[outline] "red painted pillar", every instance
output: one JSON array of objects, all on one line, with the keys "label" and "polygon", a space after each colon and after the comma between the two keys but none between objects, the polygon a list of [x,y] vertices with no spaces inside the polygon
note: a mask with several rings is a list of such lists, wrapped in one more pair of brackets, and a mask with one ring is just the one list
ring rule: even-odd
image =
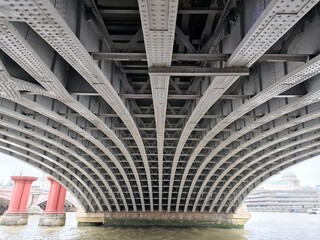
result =
[{"label": "red painted pillar", "polygon": [[18,176],[12,176],[11,179],[13,180],[15,185],[9,205],[9,207],[6,213],[26,213],[27,209],[28,198],[29,198],[31,187],[33,181],[37,180],[37,178],[36,177]]},{"label": "red painted pillar", "polygon": [[60,191],[57,207],[57,211],[60,212],[64,212],[64,208],[66,196],[66,189],[62,186],[60,186]]},{"label": "red painted pillar", "polygon": [[53,179],[54,178],[49,177],[48,178],[51,183],[51,185],[48,198],[46,207],[45,212],[50,213],[64,213],[64,207],[66,195],[66,189]]},{"label": "red painted pillar", "polygon": [[65,224],[65,216],[64,207],[66,196],[66,189],[57,182],[52,178],[48,176],[48,179],[51,183],[46,208],[39,221],[39,225],[42,226],[61,226]]},{"label": "red painted pillar", "polygon": [[14,187],[8,209],[4,214],[1,219],[0,224],[5,225],[24,225],[28,223],[27,205],[30,193],[31,187],[33,181],[37,180],[37,178],[35,177],[21,176],[12,176],[11,178],[14,182]]}]

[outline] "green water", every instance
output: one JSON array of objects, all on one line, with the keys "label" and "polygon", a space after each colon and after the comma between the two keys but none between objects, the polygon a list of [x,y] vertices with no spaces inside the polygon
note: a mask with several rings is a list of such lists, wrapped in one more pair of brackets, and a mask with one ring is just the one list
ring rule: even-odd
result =
[{"label": "green water", "polygon": [[72,213],[68,213],[67,216],[66,226],[62,227],[37,227],[39,216],[30,216],[28,225],[16,227],[0,226],[0,239],[42,239],[81,239],[85,240],[94,239],[123,240],[135,239],[144,240],[173,240],[182,239],[189,240],[193,239],[198,240],[239,240],[243,239],[258,240],[320,240],[320,215],[313,215],[293,213],[252,213],[252,217],[245,226],[245,229],[224,229],[202,228],[185,228],[181,229],[175,228],[114,228],[92,227],[76,227],[75,215]]}]

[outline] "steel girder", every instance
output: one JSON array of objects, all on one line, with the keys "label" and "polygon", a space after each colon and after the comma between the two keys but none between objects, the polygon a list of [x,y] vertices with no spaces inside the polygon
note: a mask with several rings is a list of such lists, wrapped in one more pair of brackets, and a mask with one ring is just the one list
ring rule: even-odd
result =
[{"label": "steel girder", "polygon": [[[0,6],[7,10],[0,13],[1,34],[0,39],[3,60],[8,56],[26,72],[37,84],[33,84],[10,75],[6,70],[6,63],[1,64],[1,96],[3,104],[0,113],[3,117],[0,124],[4,130],[0,130],[3,136],[8,132],[6,143],[13,149],[22,147],[20,151],[33,150],[38,164],[43,160],[50,169],[54,169],[63,183],[78,193],[80,201],[88,211],[140,211],[162,209],[181,211],[234,211],[250,189],[267,175],[301,160],[312,153],[318,154],[313,144],[317,141],[316,126],[317,112],[311,112],[319,101],[317,87],[304,91],[291,91],[319,73],[319,56],[313,57],[316,51],[295,53],[277,54],[277,48],[274,44],[282,37],[288,46],[293,38],[287,38],[286,34],[318,1],[296,1],[288,3],[273,1],[256,12],[260,17],[250,20],[250,13],[240,22],[229,15],[234,12],[235,3],[231,0],[222,6],[211,5],[202,9],[186,4],[178,5],[179,0],[166,1],[144,0],[130,2],[135,10],[126,15],[121,11],[105,14],[108,9],[108,3],[104,1],[86,1],[84,5],[76,1],[56,1],[54,6],[48,1],[33,0],[24,2],[0,1]],[[267,66],[271,60],[278,67],[278,61],[284,62],[284,77],[252,92],[231,90],[244,83],[237,81],[250,70],[249,79],[253,76],[256,67]],[[207,16],[206,20],[198,19],[204,28],[199,30],[199,39],[195,39],[196,34],[189,28],[194,20],[189,14]],[[287,74],[287,61],[294,61],[306,64]],[[69,64],[75,73],[65,82],[66,76],[61,67]],[[121,24],[115,26],[118,20],[127,18],[127,35],[123,35]],[[288,150],[300,145],[303,151],[292,151],[296,156],[290,162]],[[216,78],[205,77],[194,80],[193,76],[219,74]],[[81,187],[70,186],[70,179],[81,182]],[[242,40],[237,37],[232,41],[239,26]],[[287,134],[290,129],[298,126],[301,130]],[[77,6],[82,15],[69,11]],[[230,33],[227,28],[229,20],[234,22]],[[216,46],[220,41],[222,49],[211,48],[212,42]],[[20,158],[30,159],[29,155],[21,153]],[[49,62],[45,54],[52,55],[53,61]],[[305,139],[288,141],[288,137]],[[275,101],[279,108],[270,107]],[[11,148],[0,146],[5,152]],[[99,47],[98,37],[103,41]],[[254,4],[248,1],[243,6]],[[270,138],[277,138],[272,142],[268,142]],[[303,106],[310,112],[304,113]],[[205,61],[211,61],[207,68]],[[305,120],[311,127],[305,127]]]},{"label": "steel girder", "polygon": [[[286,90],[302,81],[306,80],[320,72],[320,56],[319,56],[287,75],[265,90],[256,95],[253,99],[244,104],[223,120],[214,128],[209,133],[210,137],[216,135],[219,128],[219,126],[227,126],[236,118],[240,115],[242,111],[245,113],[249,111],[267,99],[269,99],[273,96]],[[318,101],[319,90],[317,89],[302,98],[267,115],[255,121],[249,126],[240,130],[223,142],[208,155],[201,165],[195,177],[197,179],[203,168],[218,152],[231,143],[233,139],[236,139],[263,124],[277,118],[282,115],[293,111],[314,102]],[[227,156],[217,163],[205,180],[201,189],[203,189],[210,178],[212,173],[214,173],[225,161],[224,159],[228,159]],[[192,186],[189,191],[189,196],[191,195],[193,188]],[[241,145],[236,150],[241,151]],[[244,144],[250,146],[249,141]],[[212,188],[214,190],[215,183]]]},{"label": "steel girder", "polygon": [[[316,4],[316,2],[309,1],[307,5],[301,6],[294,10],[295,14],[293,15],[290,13],[285,14],[290,8],[283,11],[282,10],[287,7],[295,7],[283,2],[271,1],[263,13],[255,23],[228,60],[226,66],[230,67],[235,66],[249,67],[257,60],[282,36],[297,22],[299,21],[306,12],[305,11]],[[187,123],[179,141],[174,159],[171,178],[173,178],[176,166],[179,160],[179,156],[188,137],[196,125],[196,124],[216,101],[239,77],[219,77],[214,79],[194,110]],[[215,136],[215,130],[219,131],[224,128],[220,126],[210,131],[197,146],[192,155],[188,163],[192,163],[192,162],[203,147],[207,145],[211,138]],[[225,121],[227,126],[233,121],[237,119],[238,114],[234,112],[234,117]],[[176,211],[178,211],[181,192],[180,190],[176,207]],[[256,106],[261,104],[265,101],[256,101]],[[172,180],[169,196],[171,195],[173,183]],[[180,186],[180,189],[182,189],[184,184],[182,179]],[[195,176],[194,183],[198,180]],[[186,175],[188,172],[188,166],[186,169]],[[289,19],[290,23],[286,24]],[[187,200],[186,207],[188,204],[188,198]],[[192,192],[193,187],[191,187],[191,192]]]},{"label": "steel girder", "polygon": [[[169,1],[147,0],[139,0],[139,9],[144,38],[145,45],[148,64],[148,67],[152,69],[155,67],[167,67],[171,66],[175,30],[178,5],[178,0]],[[166,114],[170,75],[160,76],[155,76],[149,73],[152,93],[154,113],[155,117],[157,140],[158,164],[159,186],[159,211],[162,211],[162,199],[163,159],[164,137]]]}]

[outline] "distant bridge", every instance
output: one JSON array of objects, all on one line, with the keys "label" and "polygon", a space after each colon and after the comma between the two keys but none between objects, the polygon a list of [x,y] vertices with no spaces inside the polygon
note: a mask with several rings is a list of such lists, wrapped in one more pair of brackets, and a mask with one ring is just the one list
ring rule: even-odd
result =
[{"label": "distant bridge", "polygon": [[248,193],[269,177],[285,168],[319,154],[320,82],[319,78],[320,66],[320,11],[318,0],[266,1],[205,0],[201,1],[167,0],[114,0],[53,1],[54,5],[48,0],[0,0],[0,13],[0,106],[0,149],[50,174],[70,191],[79,201],[85,212],[173,212],[235,213]]},{"label": "distant bridge", "polygon": [[[28,207],[30,207],[32,203],[34,197],[36,194],[36,205],[37,205],[43,210],[45,209],[48,198],[48,196],[49,192],[42,192],[37,189],[33,189],[30,194],[29,200],[28,203]],[[3,214],[6,209],[8,208],[9,202],[11,200],[12,192],[13,189],[0,188],[0,214]],[[76,209],[78,205],[77,201],[74,197],[69,194],[67,194],[66,198],[65,207],[68,211],[68,209],[76,210]]]}]

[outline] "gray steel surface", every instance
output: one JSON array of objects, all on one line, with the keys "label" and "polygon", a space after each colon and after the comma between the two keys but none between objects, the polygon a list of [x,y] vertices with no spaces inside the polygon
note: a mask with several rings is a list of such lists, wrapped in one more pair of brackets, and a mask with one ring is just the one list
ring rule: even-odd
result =
[{"label": "gray steel surface", "polygon": [[19,0],[0,0],[0,151],[13,155],[51,175],[72,193],[87,212],[118,211],[235,212],[249,193],[264,180],[285,168],[319,154],[320,84],[320,41],[320,6],[318,0],[266,1],[206,0],[202,1],[166,0],[82,0]]}]

